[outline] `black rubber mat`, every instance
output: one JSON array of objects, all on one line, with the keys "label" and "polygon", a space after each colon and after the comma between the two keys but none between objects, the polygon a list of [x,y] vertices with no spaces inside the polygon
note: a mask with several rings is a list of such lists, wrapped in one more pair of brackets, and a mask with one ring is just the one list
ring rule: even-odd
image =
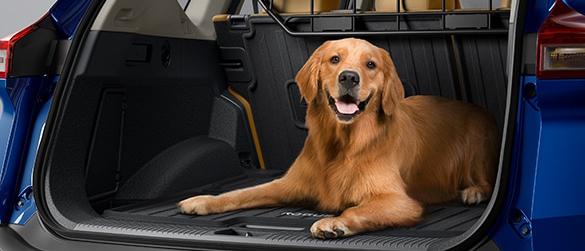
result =
[{"label": "black rubber mat", "polygon": [[[265,208],[245,210],[239,210],[226,213],[202,216],[179,214],[175,203],[188,195],[161,201],[146,201],[122,206],[106,210],[103,215],[105,219],[120,220],[130,220],[142,222],[163,223],[206,228],[208,234],[227,235],[239,235],[243,234],[276,240],[302,239],[309,238],[309,228],[316,220],[334,215],[302,208]],[[411,237],[422,238],[421,240],[452,237],[461,234],[474,224],[483,212],[484,205],[470,207],[458,204],[447,204],[449,205],[431,206],[426,208],[424,218],[417,226],[406,228],[392,228],[348,238],[381,237]],[[279,176],[281,172],[250,172],[243,175],[231,178],[190,191],[189,194],[217,194],[222,192],[266,182]]]}]

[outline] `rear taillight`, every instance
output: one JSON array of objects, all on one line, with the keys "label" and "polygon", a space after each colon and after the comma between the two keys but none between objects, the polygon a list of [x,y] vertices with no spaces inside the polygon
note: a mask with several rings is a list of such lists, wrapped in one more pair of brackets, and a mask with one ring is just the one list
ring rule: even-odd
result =
[{"label": "rear taillight", "polygon": [[30,26],[11,36],[4,38],[0,40],[0,78],[6,78],[9,74],[11,67],[12,58],[13,58],[12,54],[15,43],[19,41],[22,38],[29,34],[36,29],[38,25],[34,24]]},{"label": "rear taillight", "polygon": [[557,0],[554,4],[547,18],[538,31],[537,72],[537,76],[541,79],[585,78],[585,16],[568,6],[561,0]]},{"label": "rear taillight", "polygon": [[8,41],[0,41],[0,78],[6,78],[8,69]]}]

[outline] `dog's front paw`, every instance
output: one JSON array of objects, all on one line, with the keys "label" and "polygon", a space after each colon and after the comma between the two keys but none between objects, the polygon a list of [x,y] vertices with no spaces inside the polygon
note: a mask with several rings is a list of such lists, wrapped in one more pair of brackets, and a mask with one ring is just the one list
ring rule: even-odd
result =
[{"label": "dog's front paw", "polygon": [[209,195],[202,195],[196,196],[181,201],[176,205],[181,213],[187,214],[206,215],[211,213],[210,210],[212,202],[215,196]]},{"label": "dog's front paw", "polygon": [[354,234],[349,229],[343,222],[336,217],[332,217],[328,218],[325,218],[318,221],[313,224],[310,229],[312,236],[316,238],[323,239],[331,239],[349,236]]},{"label": "dog's front paw", "polygon": [[473,187],[468,187],[461,192],[461,198],[464,204],[471,205],[478,204],[487,199],[484,195],[482,191],[479,187],[471,186]]}]

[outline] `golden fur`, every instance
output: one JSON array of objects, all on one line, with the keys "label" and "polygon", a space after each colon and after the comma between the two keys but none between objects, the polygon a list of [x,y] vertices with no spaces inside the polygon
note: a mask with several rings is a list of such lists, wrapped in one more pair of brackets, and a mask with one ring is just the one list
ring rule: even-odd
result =
[{"label": "golden fur", "polygon": [[[495,176],[497,152],[497,132],[494,121],[488,112],[477,106],[434,96],[414,96],[404,99],[404,90],[388,52],[363,40],[351,38],[327,42],[318,48],[298,73],[296,80],[303,96],[309,105],[306,120],[309,131],[302,151],[284,176],[271,182],[214,196],[207,195],[197,196],[181,201],[178,206],[182,212],[203,215],[245,208],[300,204],[331,212],[342,212],[339,216],[322,219],[314,223],[310,230],[313,236],[319,238],[336,238],[393,226],[405,226],[414,224],[420,219],[423,212],[422,205],[445,202],[460,198],[464,203],[473,204],[486,200],[490,196]],[[350,121],[340,121],[328,103],[328,93],[338,93],[338,74],[349,69],[359,73],[359,101],[364,102],[371,97],[363,111]],[[366,67],[368,61],[376,65],[373,69]],[[332,56],[337,56],[340,62],[332,63]]]}]

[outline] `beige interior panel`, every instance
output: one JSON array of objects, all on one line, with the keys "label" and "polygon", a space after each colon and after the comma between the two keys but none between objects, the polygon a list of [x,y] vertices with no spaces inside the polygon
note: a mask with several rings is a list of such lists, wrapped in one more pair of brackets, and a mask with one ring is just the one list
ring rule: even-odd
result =
[{"label": "beige interior panel", "polygon": [[109,31],[134,33],[146,35],[181,38],[194,39],[215,40],[216,36],[213,28],[212,21],[212,16],[226,10],[229,0],[193,0],[189,5],[187,10],[189,17],[176,0],[106,0],[91,29]]},{"label": "beige interior panel", "polygon": [[198,29],[199,35],[206,39],[210,39],[215,40],[216,36],[214,27],[212,19],[214,15],[225,13],[229,7],[230,0],[191,0],[191,1],[186,11],[185,10],[186,15],[191,21]]}]

